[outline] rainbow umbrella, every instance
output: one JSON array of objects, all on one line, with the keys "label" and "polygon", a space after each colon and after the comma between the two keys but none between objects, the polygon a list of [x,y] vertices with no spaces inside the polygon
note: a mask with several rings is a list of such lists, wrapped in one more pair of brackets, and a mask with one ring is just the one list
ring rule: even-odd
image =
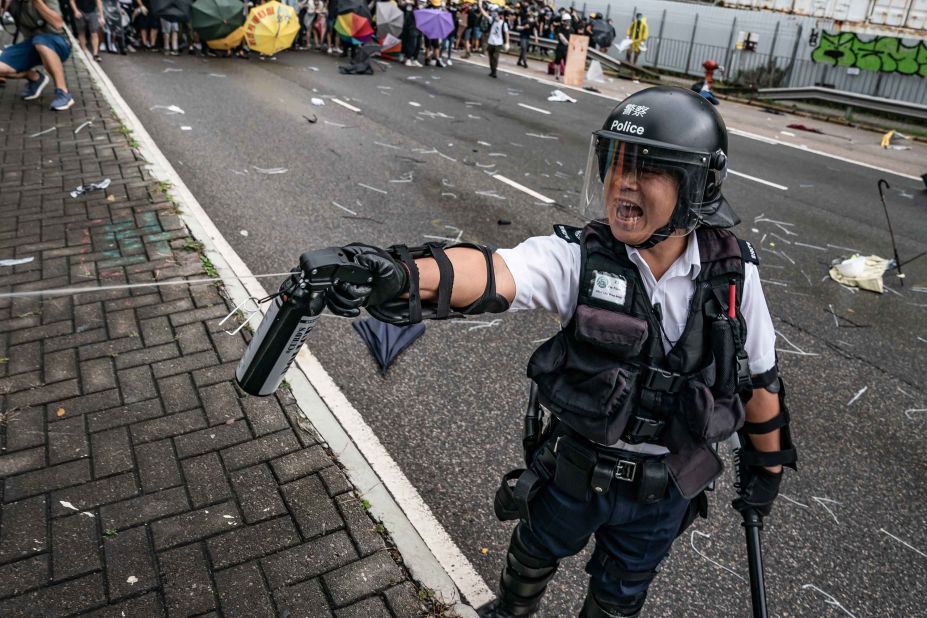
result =
[{"label": "rainbow umbrella", "polygon": [[401,52],[401,40],[391,34],[387,33],[379,39],[380,50],[380,54],[383,58],[396,61],[398,56]]},{"label": "rainbow umbrella", "polygon": [[262,5],[255,6],[249,13],[244,27],[245,39],[250,49],[266,55],[272,55],[280,51],[291,47],[300,29],[300,25],[296,11],[292,8],[273,0]]},{"label": "rainbow umbrella", "polygon": [[356,44],[360,44],[371,40],[374,35],[374,30],[369,19],[355,13],[345,13],[337,17],[334,27],[336,32],[345,39],[349,39]]},{"label": "rainbow umbrella", "polygon": [[237,48],[241,43],[245,34],[244,27],[239,27],[223,38],[207,41],[207,46],[213,50],[226,51]]}]

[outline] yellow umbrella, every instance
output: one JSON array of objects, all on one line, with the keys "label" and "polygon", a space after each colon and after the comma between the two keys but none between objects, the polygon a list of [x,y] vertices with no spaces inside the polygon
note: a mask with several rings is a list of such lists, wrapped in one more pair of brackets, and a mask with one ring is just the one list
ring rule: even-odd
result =
[{"label": "yellow umbrella", "polygon": [[221,51],[232,50],[240,45],[245,33],[244,30],[244,26],[238,28],[225,37],[220,39],[212,40],[207,42],[207,46],[212,49]]},{"label": "yellow umbrella", "polygon": [[292,45],[300,29],[298,18],[294,9],[274,0],[261,5],[256,6],[250,11],[244,26],[244,36],[249,48],[254,51],[267,55],[272,55]]}]

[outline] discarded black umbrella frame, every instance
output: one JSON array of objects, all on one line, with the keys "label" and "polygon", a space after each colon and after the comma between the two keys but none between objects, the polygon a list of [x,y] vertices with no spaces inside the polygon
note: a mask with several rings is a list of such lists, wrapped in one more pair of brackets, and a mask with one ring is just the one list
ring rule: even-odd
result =
[{"label": "discarded black umbrella frame", "polygon": [[877,184],[880,197],[886,217],[891,239],[894,257],[899,280],[902,287],[904,286],[904,276],[901,270],[901,266],[902,264],[899,258],[897,247],[887,207],[885,201],[883,191],[883,184],[886,189],[891,188],[885,179],[880,178]]}]

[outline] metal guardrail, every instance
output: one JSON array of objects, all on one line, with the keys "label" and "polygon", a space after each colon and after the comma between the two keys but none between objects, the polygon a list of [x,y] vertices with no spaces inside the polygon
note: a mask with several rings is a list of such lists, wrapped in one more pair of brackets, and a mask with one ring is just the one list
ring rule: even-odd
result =
[{"label": "metal guardrail", "polygon": [[905,116],[918,119],[927,120],[927,106],[899,100],[890,100],[851,92],[819,87],[781,88],[764,88],[756,91],[755,96],[759,98],[782,100],[803,100],[812,99],[845,105],[851,108],[862,108]]}]

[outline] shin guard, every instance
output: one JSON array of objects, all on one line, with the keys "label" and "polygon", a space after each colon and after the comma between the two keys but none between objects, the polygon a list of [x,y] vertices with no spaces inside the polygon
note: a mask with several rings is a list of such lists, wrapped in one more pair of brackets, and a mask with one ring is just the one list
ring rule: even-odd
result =
[{"label": "shin guard", "polygon": [[507,554],[507,561],[500,579],[500,596],[497,607],[513,616],[527,616],[533,614],[537,608],[549,582],[554,577],[558,562],[536,557],[529,553],[521,541],[519,533],[521,524],[514,530]]}]

